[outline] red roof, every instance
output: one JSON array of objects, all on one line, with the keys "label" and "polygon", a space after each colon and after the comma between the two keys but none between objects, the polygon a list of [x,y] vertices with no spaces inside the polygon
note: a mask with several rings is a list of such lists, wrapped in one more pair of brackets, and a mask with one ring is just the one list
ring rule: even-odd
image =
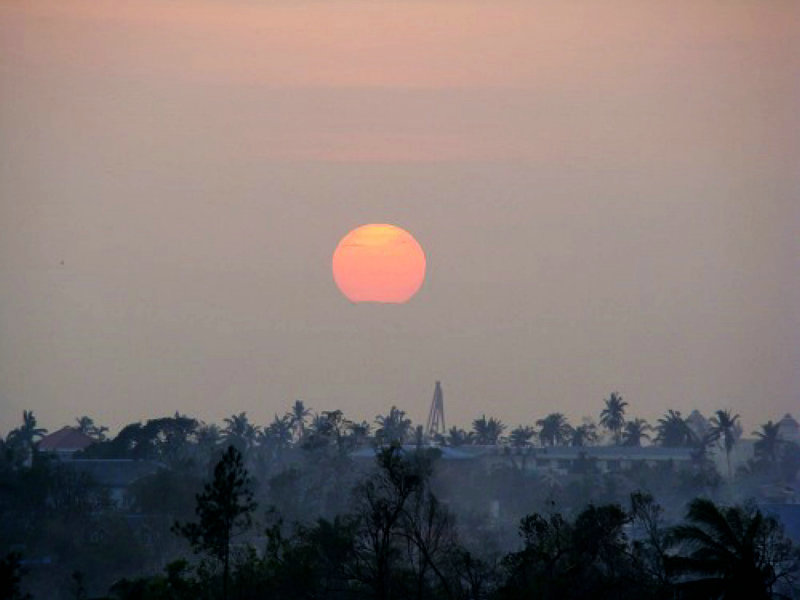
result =
[{"label": "red roof", "polygon": [[38,446],[39,450],[50,451],[74,451],[81,450],[93,444],[95,440],[87,435],[72,427],[66,426],[61,429],[44,437],[39,441]]}]

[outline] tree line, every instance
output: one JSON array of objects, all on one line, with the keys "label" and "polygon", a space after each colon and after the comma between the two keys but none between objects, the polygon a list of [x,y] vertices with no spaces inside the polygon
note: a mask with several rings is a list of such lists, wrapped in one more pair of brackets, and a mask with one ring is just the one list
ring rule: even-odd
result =
[{"label": "tree line", "polygon": [[[175,418],[155,419],[144,424],[134,423],[125,426],[113,440],[106,439],[108,428],[96,425],[89,416],[76,417],[76,428],[100,442],[109,442],[94,453],[118,454],[126,452],[135,458],[148,456],[159,441],[179,441],[192,435],[199,443],[218,444],[223,442],[244,450],[258,445],[283,447],[314,442],[313,438],[334,433],[340,438],[348,437],[350,445],[360,445],[367,440],[382,444],[430,441],[447,446],[508,444],[517,447],[536,445],[581,447],[604,444],[638,447],[648,443],[664,447],[690,447],[702,452],[718,442],[728,456],[742,433],[739,415],[725,409],[715,411],[706,427],[694,427],[679,411],[670,409],[652,425],[642,418],[627,418],[627,403],[618,392],[613,392],[605,399],[597,421],[585,417],[581,425],[572,425],[562,413],[555,412],[535,421],[535,426],[523,425],[510,429],[499,419],[483,415],[473,420],[470,431],[453,426],[444,434],[437,434],[433,440],[425,440],[422,425],[415,427],[404,411],[393,405],[385,415],[377,415],[373,423],[348,420],[340,409],[314,413],[298,399],[283,416],[276,414],[271,422],[263,426],[251,423],[244,411],[225,418],[223,427],[203,423],[176,413]],[[38,427],[32,411],[23,411],[23,424],[10,432],[4,443],[9,448],[31,447],[48,431]],[[761,442],[765,457],[774,455],[780,445],[777,425],[770,420],[753,433]]]},{"label": "tree line", "polygon": [[[431,525],[448,532],[444,563],[425,557],[414,532],[381,531],[387,541],[381,569],[403,574],[377,578],[413,597],[501,598],[509,589],[508,559],[527,538],[517,525],[533,514],[547,520],[556,513],[574,529],[578,516],[589,507],[623,506],[624,555],[643,543],[630,500],[637,491],[652,498],[665,532],[686,519],[685,507],[700,495],[725,512],[734,506],[750,519],[756,514],[746,499],[761,494],[766,485],[782,489],[793,482],[800,467],[800,449],[778,436],[778,426],[769,421],[756,433],[755,458],[723,479],[708,458],[708,450],[725,451],[728,437],[736,445],[741,429],[738,416],[721,410],[700,432],[676,411],[668,411],[654,428],[626,414],[627,404],[615,393],[603,402],[599,423],[587,422],[573,427],[558,413],[509,431],[497,418],[478,417],[469,432],[454,427],[431,446],[402,410],[394,407],[370,423],[349,420],[339,409],[313,414],[300,400],[264,427],[251,423],[246,413],[232,414],[218,427],[179,413],[125,426],[114,437],[87,417],[76,418],[76,427],[97,441],[79,457],[152,461],[160,467],[127,487],[122,505],[113,503],[106,488],[72,465],[37,450],[37,441],[46,433],[29,410],[23,414],[23,423],[0,442],[0,553],[10,580],[27,568],[22,587],[41,598],[85,598],[102,593],[117,581],[116,596],[128,584],[132,590],[168,586],[196,590],[207,587],[218,597],[223,593],[222,561],[194,558],[190,550],[203,538],[189,524],[203,525],[195,509],[231,447],[238,454],[255,507],[245,533],[234,538],[229,557],[230,597],[265,597],[245,594],[245,575],[259,581],[268,576],[270,586],[290,585],[279,578],[302,554],[324,561],[306,567],[314,574],[332,567],[334,555],[347,555],[370,502],[389,511],[374,478],[388,468],[354,456],[372,456],[364,449],[403,449],[395,460],[417,462],[426,484],[410,497]],[[639,464],[620,474],[600,472],[590,461],[576,461],[567,474],[527,469],[514,453],[500,453],[490,463],[437,460],[438,448],[469,444],[517,446],[626,444],[625,431],[631,423],[652,437],[652,444],[690,448],[697,457],[687,469]],[[364,563],[359,569],[342,590],[316,588],[299,597],[377,597]],[[545,572],[556,575],[565,568],[564,582],[585,560],[582,549],[562,556],[583,557],[573,565],[564,558],[551,564]],[[673,567],[668,577],[670,594],[689,594],[679,583],[690,576]],[[469,595],[453,581],[456,564],[471,585]],[[331,532],[331,556],[311,544]],[[665,538],[659,542],[664,556],[676,553],[687,541],[669,545]],[[497,514],[489,515],[491,504],[499,504]],[[324,579],[343,584],[330,573]]]},{"label": "tree line", "polygon": [[431,479],[438,450],[421,448],[410,452],[395,444],[377,451],[375,469],[353,487],[351,510],[332,519],[320,518],[310,523],[287,524],[278,514],[268,512],[269,522],[259,538],[251,532],[256,506],[251,479],[239,451],[231,444],[214,468],[213,476],[197,495],[195,520],[172,525],[174,534],[187,538],[198,558],[192,561],[182,558],[170,563],[162,574],[120,580],[111,586],[109,599],[140,600],[303,598],[488,600],[610,598],[620,600],[647,597],[676,599],[746,598],[754,600],[793,596],[800,552],[783,533],[779,522],[752,505],[722,507],[703,497],[691,501],[683,521],[670,527],[664,524],[661,507],[648,494],[632,493],[627,504],[588,505],[571,517],[556,511],[526,515],[519,524],[519,548],[488,561],[463,542],[455,518],[432,490]]}]

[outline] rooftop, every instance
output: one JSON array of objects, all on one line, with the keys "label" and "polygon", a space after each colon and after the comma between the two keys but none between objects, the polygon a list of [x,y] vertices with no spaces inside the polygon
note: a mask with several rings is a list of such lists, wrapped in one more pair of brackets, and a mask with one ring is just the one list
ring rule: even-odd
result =
[{"label": "rooftop", "polygon": [[[446,460],[466,460],[488,455],[509,454],[525,454],[532,457],[572,460],[582,457],[604,460],[690,460],[693,452],[692,448],[650,446],[642,447],[620,446],[592,446],[578,447],[566,446],[517,448],[503,445],[464,445],[455,448],[451,447],[423,446],[423,448],[435,448],[441,451],[441,459]],[[371,458],[375,456],[376,450],[370,447],[365,447],[351,454],[355,458]],[[402,445],[403,452],[412,452],[417,449],[417,445]]]},{"label": "rooftop", "polygon": [[61,429],[46,436],[41,439],[38,444],[39,451],[50,451],[55,452],[59,451],[66,452],[72,452],[84,449],[96,441],[74,427],[66,426]]}]

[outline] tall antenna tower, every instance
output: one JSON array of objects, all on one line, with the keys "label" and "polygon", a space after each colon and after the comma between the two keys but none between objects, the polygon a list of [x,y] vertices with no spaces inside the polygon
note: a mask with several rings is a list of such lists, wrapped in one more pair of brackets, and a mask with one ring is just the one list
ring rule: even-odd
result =
[{"label": "tall antenna tower", "polygon": [[427,438],[432,439],[436,434],[444,435],[446,431],[444,412],[443,394],[440,381],[435,381],[435,388],[431,405],[425,433]]}]

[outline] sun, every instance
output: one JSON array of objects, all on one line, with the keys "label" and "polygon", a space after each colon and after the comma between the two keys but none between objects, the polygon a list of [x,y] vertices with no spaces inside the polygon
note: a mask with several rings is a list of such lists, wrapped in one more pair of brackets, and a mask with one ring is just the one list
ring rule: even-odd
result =
[{"label": "sun", "polygon": [[414,237],[404,229],[390,224],[368,224],[355,228],[342,238],[334,251],[332,260],[333,278],[340,290],[351,302],[405,303],[416,294],[425,279],[426,261],[423,249]]}]

